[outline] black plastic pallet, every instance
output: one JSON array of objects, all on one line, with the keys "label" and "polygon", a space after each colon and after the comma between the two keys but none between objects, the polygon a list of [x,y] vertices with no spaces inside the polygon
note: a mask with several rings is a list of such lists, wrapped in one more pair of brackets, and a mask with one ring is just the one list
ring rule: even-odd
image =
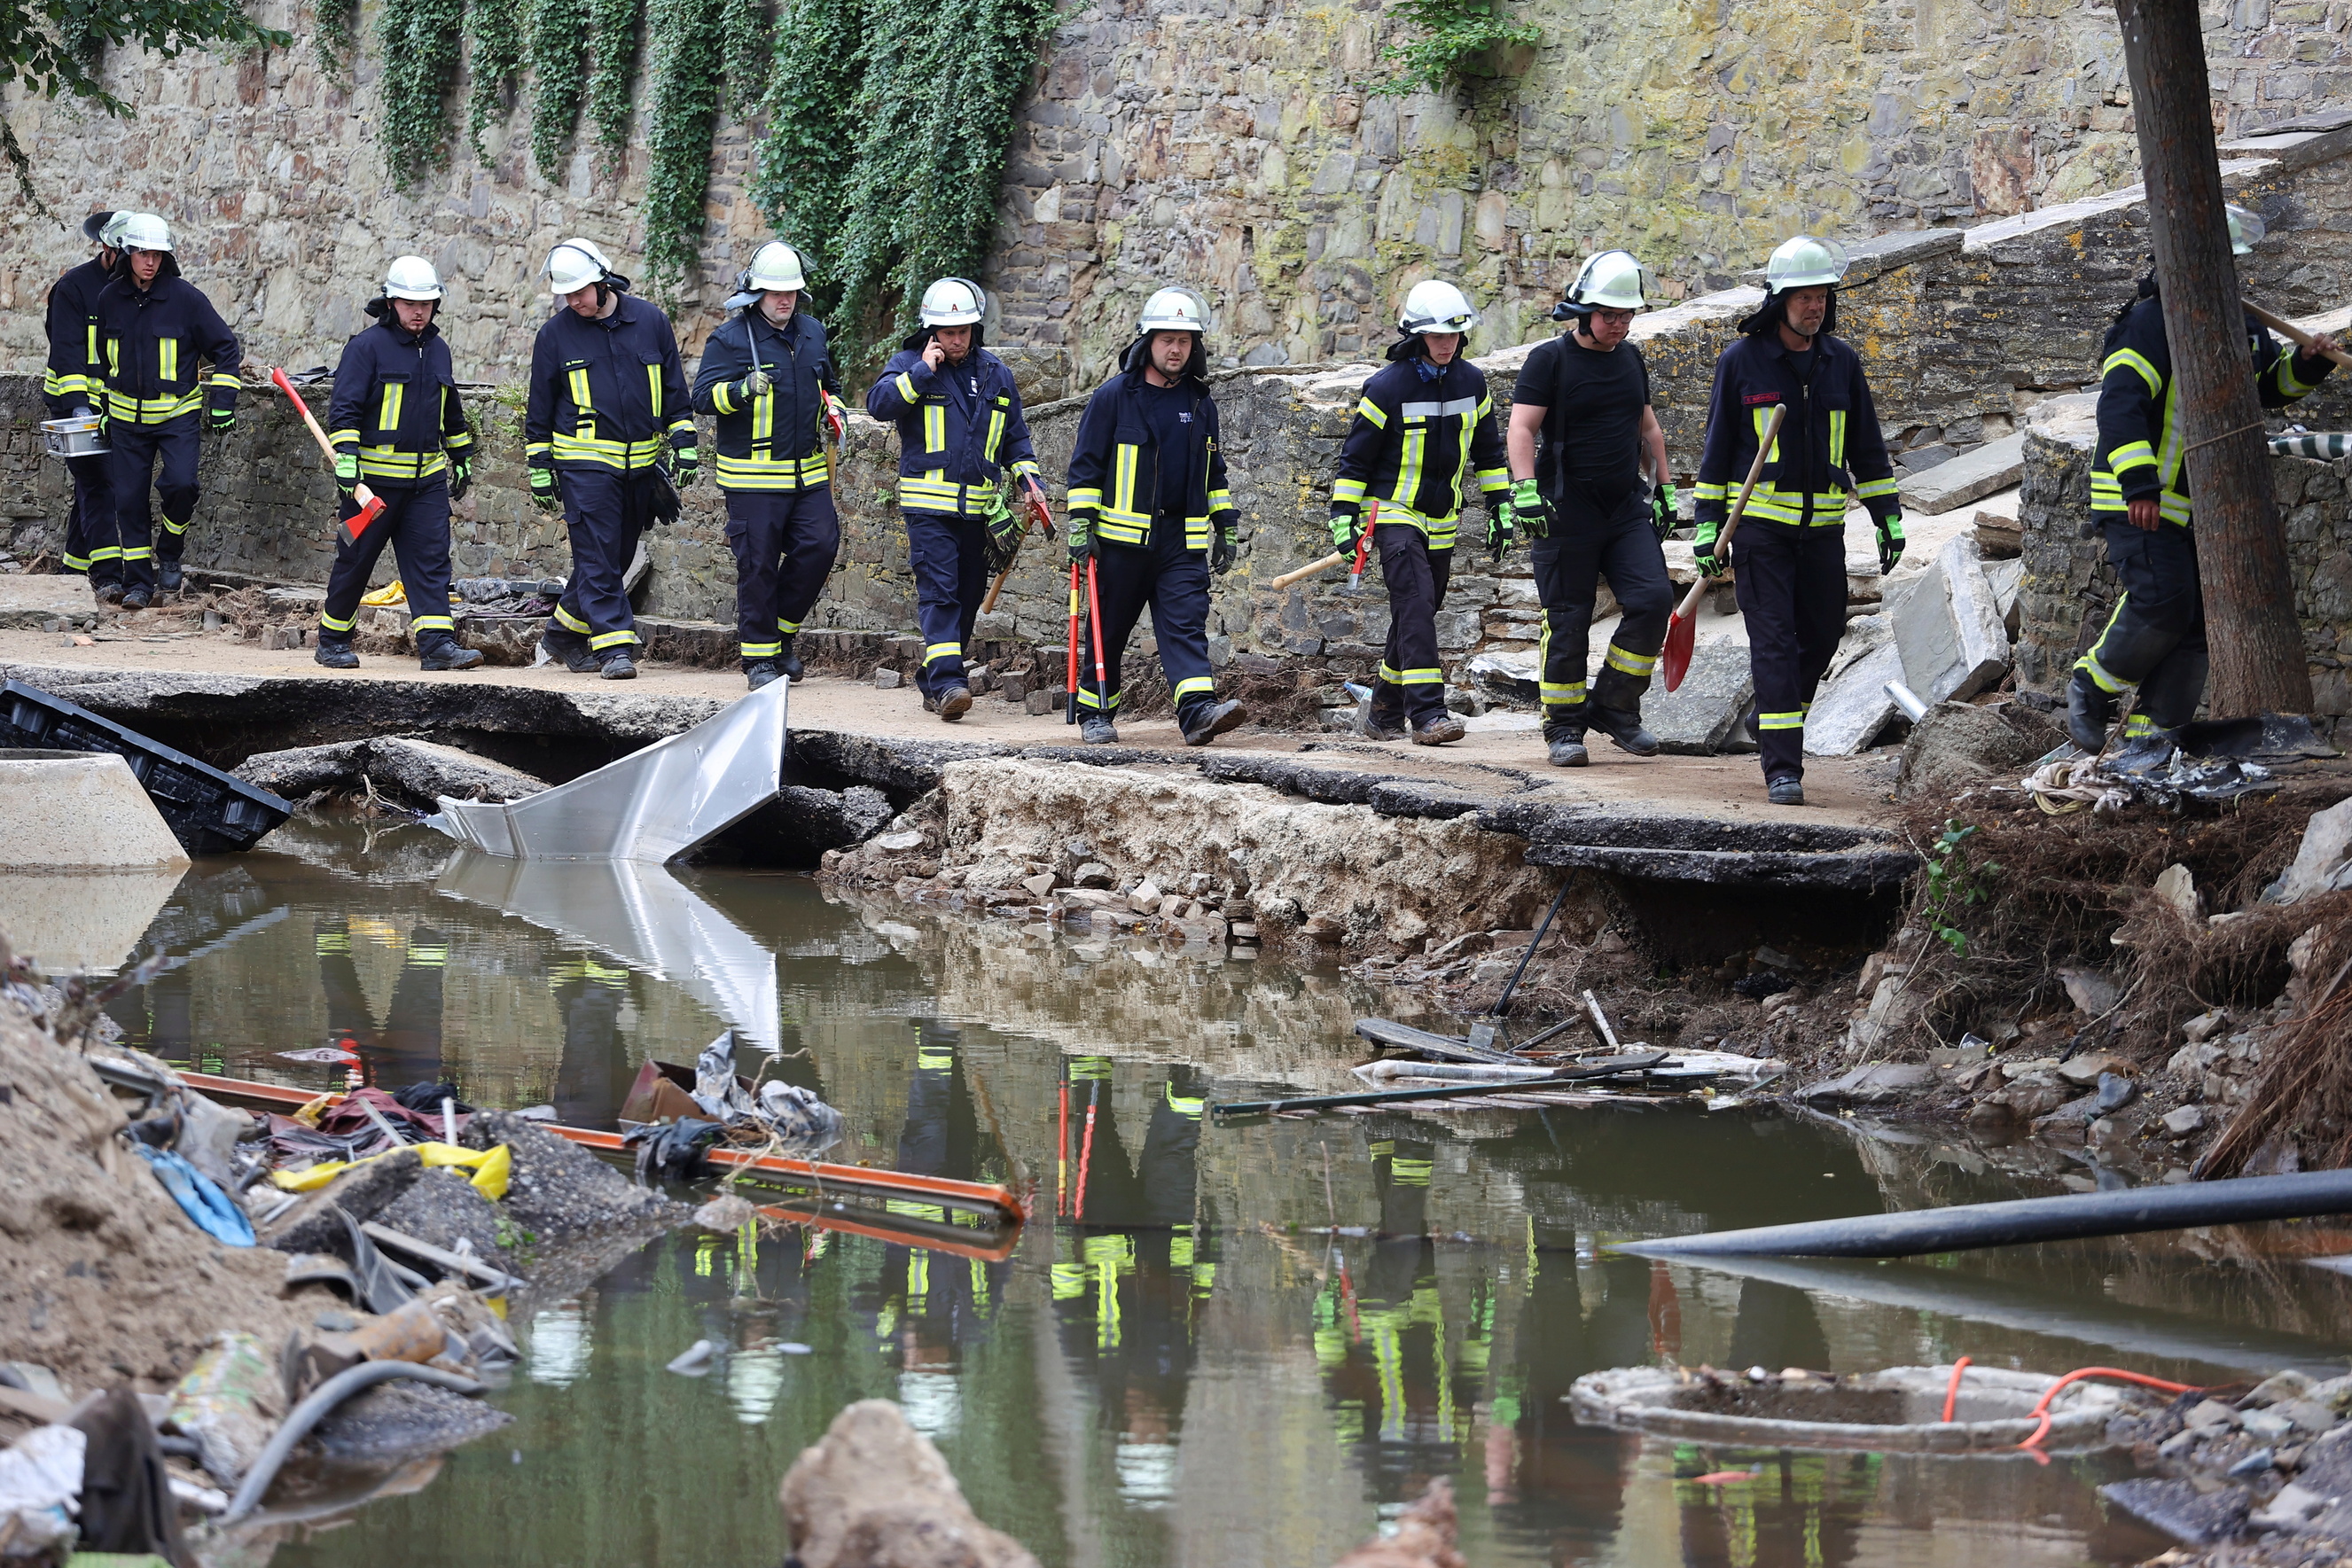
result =
[{"label": "black plastic pallet", "polygon": [[110,753],[122,757],[183,846],[193,855],[243,852],[290,817],[294,807],[289,801],[36,687],[10,680],[0,685],[0,747]]}]

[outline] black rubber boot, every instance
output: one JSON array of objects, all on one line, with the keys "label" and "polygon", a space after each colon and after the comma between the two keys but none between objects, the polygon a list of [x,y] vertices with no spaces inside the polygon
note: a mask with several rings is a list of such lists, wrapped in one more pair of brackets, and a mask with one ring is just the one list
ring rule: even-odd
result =
[{"label": "black rubber boot", "polygon": [[182,563],[178,560],[167,560],[159,559],[157,562],[159,588],[164,592],[177,592],[182,589],[184,580]]},{"label": "black rubber boot", "polygon": [[960,720],[971,707],[973,700],[972,694],[967,685],[959,683],[943,689],[936,698],[936,711],[942,719],[949,722]]},{"label": "black rubber boot", "polygon": [[361,663],[348,640],[331,640],[321,635],[314,652],[314,660],[318,664],[331,669],[348,670],[359,668]]},{"label": "black rubber boot", "polygon": [[2065,725],[2070,739],[2084,752],[2095,754],[2105,746],[2115,710],[2115,697],[2099,687],[2087,670],[2076,668],[2068,685]]},{"label": "black rubber boot", "polygon": [[1768,796],[1771,804],[1785,806],[1801,806],[1806,803],[1801,779],[1799,776],[1788,775],[1768,780]]},{"label": "black rubber boot", "polygon": [[1619,748],[1643,758],[1656,755],[1660,746],[1655,737],[1642,726],[1639,710],[1641,700],[1649,685],[1647,676],[1633,676],[1611,665],[1595,678],[1587,706],[1589,727],[1607,735]]},{"label": "black rubber boot", "polygon": [[597,673],[601,667],[598,658],[589,646],[586,636],[561,626],[551,624],[542,629],[541,645],[551,658],[559,661],[574,673],[585,674]]},{"label": "black rubber boot", "polygon": [[1208,700],[1192,703],[1180,712],[1178,722],[1187,746],[1201,747],[1208,745],[1217,736],[1231,730],[1245,721],[1247,715],[1243,704],[1236,700],[1217,701]]},{"label": "black rubber boot", "polygon": [[609,680],[624,680],[635,678],[637,671],[631,654],[626,649],[616,649],[605,657],[597,668],[600,677]]},{"label": "black rubber boot", "polygon": [[779,638],[779,653],[774,661],[775,667],[783,675],[796,682],[803,677],[803,665],[795,650],[795,635],[786,634]]},{"label": "black rubber boot", "polygon": [[94,598],[101,605],[119,605],[124,598],[124,589],[120,581],[102,581],[97,585],[94,591]]},{"label": "black rubber boot", "polygon": [[2203,697],[2210,669],[2210,658],[2205,649],[2178,648],[2147,674],[2140,685],[2137,708],[2153,725],[2165,730],[2177,730],[2193,720]]},{"label": "black rubber boot", "polygon": [[418,650],[420,669],[425,671],[463,671],[478,667],[485,663],[484,655],[478,651],[463,647],[452,634],[446,632],[426,633],[419,642]]},{"label": "black rubber boot", "polygon": [[1443,712],[1437,716],[1413,726],[1410,737],[1416,745],[1437,746],[1462,739],[1466,734],[1466,727],[1459,717],[1449,712]]},{"label": "black rubber boot", "polygon": [[1116,744],[1119,737],[1111,719],[1097,716],[1083,717],[1081,724],[1081,738],[1084,743],[1089,745]]},{"label": "black rubber boot", "polygon": [[134,587],[126,591],[121,600],[121,607],[128,611],[140,611],[148,608],[152,601],[150,592],[145,587]]},{"label": "black rubber boot", "polygon": [[745,671],[749,690],[756,692],[772,684],[784,674],[774,662],[761,661],[745,665]]},{"label": "black rubber boot", "polygon": [[1643,727],[1638,715],[1595,706],[1591,709],[1591,727],[1608,736],[1618,747],[1634,756],[1645,758],[1656,756],[1660,744],[1654,736]]},{"label": "black rubber boot", "polygon": [[1576,737],[1561,735],[1547,738],[1548,759],[1551,766],[1565,768],[1580,768],[1589,765],[1589,752],[1580,737]]}]

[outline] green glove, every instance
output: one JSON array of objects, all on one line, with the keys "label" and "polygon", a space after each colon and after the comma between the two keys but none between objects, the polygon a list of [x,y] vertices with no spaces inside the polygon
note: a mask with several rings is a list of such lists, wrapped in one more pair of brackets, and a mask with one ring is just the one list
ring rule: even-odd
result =
[{"label": "green glove", "polygon": [[455,456],[450,459],[449,499],[454,502],[464,498],[471,486],[471,458],[467,456]]},{"label": "green glove", "polygon": [[682,491],[694,484],[698,473],[698,451],[692,444],[674,448],[673,465],[673,476],[676,487]]},{"label": "green glove", "polygon": [[1499,563],[1516,539],[1516,510],[1514,501],[1507,496],[1498,500],[1490,512],[1486,539],[1491,559]]},{"label": "green glove", "polygon": [[1660,538],[1664,538],[1678,524],[1678,497],[1675,487],[1670,479],[1660,483],[1654,492],[1654,527]]},{"label": "green glove", "polygon": [[1335,507],[1328,518],[1328,528],[1335,549],[1341,552],[1351,552],[1355,549],[1360,528],[1358,510],[1352,507]]},{"label": "green glove", "polygon": [[1703,519],[1697,522],[1695,541],[1695,563],[1702,577],[1712,579],[1721,576],[1727,568],[1728,561],[1715,549],[1721,525],[1720,519]]},{"label": "green glove", "polygon": [[236,412],[233,406],[215,406],[210,409],[210,426],[214,431],[224,434],[234,430],[236,423]]},{"label": "green glove", "polygon": [[1092,529],[1094,516],[1091,510],[1074,510],[1068,514],[1066,528],[1066,539],[1069,560],[1074,565],[1084,561],[1095,555],[1097,547]]},{"label": "green glove", "polygon": [[1216,530],[1212,546],[1210,564],[1213,574],[1222,576],[1236,562],[1238,554],[1237,514],[1228,512],[1219,514],[1215,519]]},{"label": "green glove", "polygon": [[550,468],[540,466],[530,466],[528,471],[529,486],[535,505],[543,512],[553,513],[561,510],[561,502],[558,495],[555,473]]},{"label": "green glove", "polygon": [[742,379],[739,385],[741,401],[748,402],[766,393],[772,385],[772,378],[761,369],[756,368]]},{"label": "green glove", "polygon": [[1890,573],[1902,558],[1906,548],[1905,535],[1899,513],[1891,513],[1878,523],[1878,545],[1883,574]]},{"label": "green glove", "polygon": [[334,476],[339,492],[345,501],[355,501],[360,476],[359,460],[355,452],[340,448],[336,452],[334,465]]},{"label": "green glove", "polygon": [[1542,496],[1535,479],[1528,477],[1516,482],[1510,494],[1516,527],[1532,539],[1549,538],[1554,518],[1551,506]]}]

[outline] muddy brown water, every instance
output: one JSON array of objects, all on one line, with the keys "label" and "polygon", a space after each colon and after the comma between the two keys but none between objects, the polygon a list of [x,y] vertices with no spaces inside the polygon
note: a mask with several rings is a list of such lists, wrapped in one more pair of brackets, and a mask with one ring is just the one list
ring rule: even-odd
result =
[{"label": "muddy brown water", "polygon": [[[299,821],[247,856],[201,862],[170,893],[148,930],[174,967],[112,1009],[136,1043],[205,1070],[327,1088],[339,1073],[273,1054],[347,1040],[379,1083],[450,1077],[483,1104],[554,1103],[568,1122],[605,1126],[643,1060],[688,1060],[725,1026],[844,1110],[850,1132],[833,1157],[1034,1186],[1039,1215],[1000,1261],[834,1232],[664,1237],[581,1293],[519,1313],[526,1355],[497,1398],[517,1423],[447,1459],[433,1483],[278,1552],[281,1565],[775,1563],[783,1553],[774,1495],[781,1474],[847,1400],[887,1396],[937,1440],[977,1511],[1049,1564],[1310,1564],[1329,1562],[1440,1476],[1454,1478],[1474,1563],[1910,1564],[1995,1565],[2136,1563],[2167,1543],[2104,1511],[2093,1490],[2128,1461],[1781,1454],[1624,1436],[1577,1426],[1564,1398],[1583,1372],[1655,1360],[1853,1370],[1952,1358],[2044,1371],[2108,1364],[2200,1383],[2245,1382],[2285,1364],[2343,1371],[2352,1286],[2295,1256],[2352,1242],[2290,1226],[1864,1265],[1759,1260],[1739,1275],[1612,1255],[1612,1239],[2081,1188],[2128,1179],[2048,1150],[1982,1150],[1949,1135],[1752,1109],[1428,1113],[1217,1125],[1201,1103],[1344,1087],[1358,1013],[1414,1018],[1398,995],[1248,957],[1074,946],[1012,925],[828,895],[803,877],[695,871],[532,877],[454,854],[425,830]],[[667,1375],[664,1364],[699,1338],[723,1347],[704,1378]]]}]

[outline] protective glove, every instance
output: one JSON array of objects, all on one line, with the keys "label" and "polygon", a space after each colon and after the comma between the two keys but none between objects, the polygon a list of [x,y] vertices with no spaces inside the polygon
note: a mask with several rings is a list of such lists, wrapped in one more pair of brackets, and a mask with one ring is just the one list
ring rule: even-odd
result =
[{"label": "protective glove", "polygon": [[1661,541],[1678,526],[1678,499],[1675,486],[1669,479],[1657,485],[1653,494],[1654,527]]},{"label": "protective glove", "polygon": [[698,453],[697,448],[689,445],[674,448],[672,470],[675,486],[682,492],[694,484],[698,475]]},{"label": "protective glove", "polygon": [[226,434],[234,430],[237,422],[236,410],[232,406],[215,406],[210,409],[210,428],[216,433]]},{"label": "protective glove", "polygon": [[529,486],[534,504],[543,512],[553,513],[562,510],[554,472],[550,468],[542,466],[532,466],[528,469]]},{"label": "protective glove", "polygon": [[755,368],[740,382],[737,389],[741,402],[748,402],[767,392],[773,384],[772,379],[763,369]]},{"label": "protective glove", "polygon": [[334,465],[334,477],[339,493],[343,500],[356,504],[356,492],[360,480],[359,460],[355,452],[344,449],[337,449]]},{"label": "protective glove", "polygon": [[1093,513],[1074,511],[1068,515],[1066,529],[1068,559],[1074,565],[1083,562],[1095,555],[1097,548],[1093,531]]},{"label": "protective glove", "polygon": [[1216,530],[1212,545],[1210,564],[1213,574],[1222,576],[1235,563],[1238,556],[1237,521],[1234,514],[1226,513],[1215,519]]},{"label": "protective glove", "polygon": [[452,502],[462,500],[470,489],[472,459],[468,456],[453,456],[450,460],[449,498]]},{"label": "protective glove", "polygon": [[1697,525],[1695,541],[1695,564],[1702,577],[1711,580],[1721,576],[1729,567],[1727,553],[1717,549],[1717,539],[1721,525],[1718,520],[1703,519]]},{"label": "protective glove", "polygon": [[1877,533],[1882,575],[1891,572],[1905,554],[1906,541],[1900,513],[1891,513],[1879,521]]},{"label": "protective glove", "polygon": [[1500,562],[1517,538],[1516,508],[1513,501],[1507,496],[1497,501],[1490,512],[1486,536],[1486,543],[1492,561]]},{"label": "protective glove", "polygon": [[1009,560],[1022,536],[1022,530],[1017,518],[1001,496],[992,491],[988,497],[988,510],[982,520],[992,543],[992,554],[1001,560]]},{"label": "protective glove", "polygon": [[1358,510],[1353,507],[1335,507],[1328,518],[1328,528],[1336,549],[1341,552],[1350,552],[1355,549],[1360,528]]},{"label": "protective glove", "polygon": [[1542,496],[1533,477],[1518,480],[1514,486],[1510,497],[1516,528],[1531,539],[1549,538],[1554,517],[1550,505]]}]

